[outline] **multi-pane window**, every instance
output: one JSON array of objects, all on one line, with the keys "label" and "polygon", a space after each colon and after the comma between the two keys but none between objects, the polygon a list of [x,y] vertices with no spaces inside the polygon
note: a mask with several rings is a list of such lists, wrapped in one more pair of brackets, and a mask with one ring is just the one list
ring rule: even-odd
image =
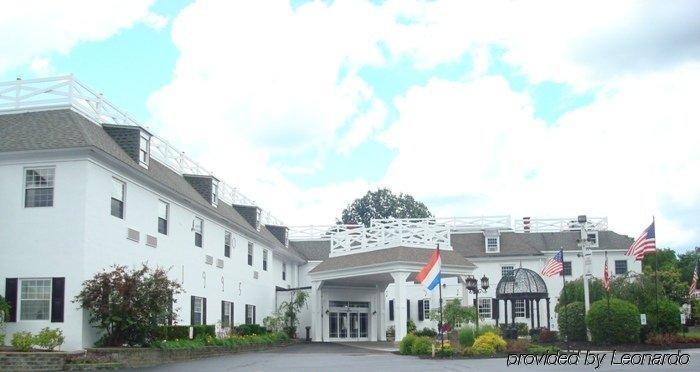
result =
[{"label": "multi-pane window", "polygon": [[168,224],[169,208],[169,204],[163,201],[159,200],[158,221],[158,232],[167,236],[168,232]]},{"label": "multi-pane window", "polygon": [[498,237],[487,237],[486,242],[486,251],[489,252],[498,252],[499,250]]},{"label": "multi-pane window", "polygon": [[490,298],[479,298],[478,305],[478,309],[479,317],[482,318],[490,318],[492,314],[492,302]]},{"label": "multi-pane window", "polygon": [[141,135],[139,149],[139,162],[144,165],[148,165],[149,161],[150,141],[149,137],[146,134],[142,133]]},{"label": "multi-pane window", "polygon": [[125,190],[126,186],[124,182],[113,178],[112,182],[111,205],[111,215],[123,219],[124,217],[124,208]]},{"label": "multi-pane window", "polygon": [[592,233],[587,233],[587,241],[592,244],[590,245],[597,246],[598,246],[598,233],[596,232],[590,232]]},{"label": "multi-pane window", "polygon": [[286,281],[286,273],[287,267],[286,263],[283,262],[282,265],[282,280]]},{"label": "multi-pane window", "polygon": [[268,259],[268,252],[267,250],[263,250],[263,256],[262,267],[264,271],[267,271]]},{"label": "multi-pane window", "polygon": [[20,320],[50,320],[51,291],[52,279],[22,279],[20,289]]},{"label": "multi-pane window", "polygon": [[627,261],[625,260],[615,260],[615,274],[618,275],[626,274],[628,270]]},{"label": "multi-pane window", "polygon": [[501,267],[502,273],[502,277],[505,277],[513,275],[514,267],[513,265],[505,265]]},{"label": "multi-pane window", "polygon": [[222,301],[222,312],[221,327],[226,328],[233,326],[233,302],[226,301]]},{"label": "multi-pane window", "polygon": [[251,242],[248,243],[247,262],[249,266],[253,266],[253,243]]},{"label": "multi-pane window", "polygon": [[203,221],[200,217],[195,217],[193,224],[195,246],[200,247],[202,247],[203,229]]},{"label": "multi-pane window", "polygon": [[423,308],[424,318],[427,319],[429,315],[430,309],[430,300],[426,299],[424,299],[423,302]]},{"label": "multi-pane window", "polygon": [[33,168],[25,170],[25,207],[53,207],[55,172],[55,168]]},{"label": "multi-pane window", "polygon": [[517,317],[525,317],[526,315],[525,304],[525,300],[515,300],[514,305],[514,316]]},{"label": "multi-pane window", "polygon": [[224,256],[230,258],[231,254],[231,246],[232,236],[231,232],[227,231],[225,231],[224,244]]},{"label": "multi-pane window", "polygon": [[193,318],[194,322],[193,325],[199,325],[203,324],[203,318],[204,304],[203,306],[204,299],[201,297],[194,297],[194,303],[193,310],[194,314]]},{"label": "multi-pane window", "polygon": [[563,267],[562,274],[565,276],[571,276],[572,274],[572,265],[571,261],[564,261],[563,263]]},{"label": "multi-pane window", "polygon": [[245,311],[245,323],[248,324],[255,324],[255,317],[256,307],[257,306],[253,305],[246,304]]}]

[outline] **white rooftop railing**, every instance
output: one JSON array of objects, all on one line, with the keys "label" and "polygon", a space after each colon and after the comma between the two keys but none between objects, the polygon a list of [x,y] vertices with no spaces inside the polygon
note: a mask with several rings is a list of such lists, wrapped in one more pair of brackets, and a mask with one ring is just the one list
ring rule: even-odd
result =
[{"label": "white rooftop railing", "polygon": [[[450,228],[452,232],[467,232],[480,231],[486,229],[494,229],[507,230],[511,229],[511,216],[505,215],[503,216],[486,216],[464,217],[431,218],[415,219],[407,219],[407,220],[416,222],[423,221],[429,221],[440,224],[444,224]],[[390,223],[397,220],[397,219],[388,218],[390,219],[373,219],[369,226],[373,226],[381,224]]]},{"label": "white rooftop railing", "polygon": [[[97,124],[109,124],[145,127],[127,113],[117,107],[99,93],[93,90],[75,78],[71,75],[55,77],[26,80],[19,79],[8,82],[0,82],[0,112],[5,113],[47,110],[61,108],[71,108]],[[162,138],[153,134],[150,144],[150,152],[153,157],[179,174],[213,175],[213,173],[197,163]],[[220,199],[228,204],[257,205],[254,201],[243,195],[237,188],[220,181]],[[269,212],[265,211],[261,216],[263,224],[284,225],[282,221],[272,216]]]},{"label": "white rooftop railing", "polygon": [[289,240],[330,240],[331,236],[339,232],[362,227],[361,225],[347,224],[341,224],[337,225],[317,225],[295,226],[289,226]]},{"label": "white rooftop railing", "polygon": [[[576,217],[572,218],[524,218],[519,220],[515,220],[514,227],[514,232],[556,232],[576,230],[580,230],[581,226]],[[607,217],[587,217],[586,228],[589,230],[603,231],[608,229],[608,221]]]}]

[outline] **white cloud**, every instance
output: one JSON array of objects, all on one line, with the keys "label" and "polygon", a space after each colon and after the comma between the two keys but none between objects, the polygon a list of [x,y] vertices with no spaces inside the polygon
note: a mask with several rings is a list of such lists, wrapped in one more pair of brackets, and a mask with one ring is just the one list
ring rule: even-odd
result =
[{"label": "white cloud", "polygon": [[49,59],[47,58],[35,58],[30,64],[29,69],[35,74],[41,76],[47,76],[53,73],[54,69]]},{"label": "white cloud", "polygon": [[37,58],[41,58],[53,53],[67,53],[79,42],[103,40],[139,21],[144,21],[149,25],[163,27],[163,18],[148,11],[154,0],[134,0],[106,1],[81,0],[63,1],[13,0],[0,2],[0,34],[4,35],[0,40],[0,72],[31,62]]},{"label": "white cloud", "polygon": [[502,78],[484,77],[462,82],[432,81],[424,87],[415,87],[396,103],[400,118],[385,135],[386,143],[399,151],[383,183],[405,186],[420,199],[451,201],[435,207],[440,215],[511,213],[515,216],[561,217],[583,213],[609,216],[613,230],[633,235],[638,233],[656,213],[658,237],[661,244],[688,247],[700,239],[700,230],[689,221],[698,217],[676,215],[674,209],[698,210],[700,206],[700,150],[696,143],[700,131],[695,124],[700,120],[700,109],[695,101],[700,80],[700,64],[688,64],[672,70],[619,81],[610,87],[592,104],[567,114],[550,127],[534,118],[532,105],[527,96],[512,91]]}]

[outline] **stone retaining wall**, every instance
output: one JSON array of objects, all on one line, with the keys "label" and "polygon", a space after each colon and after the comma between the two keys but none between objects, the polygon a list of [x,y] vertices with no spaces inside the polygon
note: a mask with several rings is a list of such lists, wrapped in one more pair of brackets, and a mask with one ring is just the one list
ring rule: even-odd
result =
[{"label": "stone retaining wall", "polygon": [[3,352],[0,352],[0,371],[61,371],[64,367],[66,358],[66,354],[62,352]]}]

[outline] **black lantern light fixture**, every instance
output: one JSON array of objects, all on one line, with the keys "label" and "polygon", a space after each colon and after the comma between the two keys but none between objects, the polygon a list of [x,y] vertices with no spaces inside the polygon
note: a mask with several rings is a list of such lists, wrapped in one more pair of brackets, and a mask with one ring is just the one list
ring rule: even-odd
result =
[{"label": "black lantern light fixture", "polygon": [[489,287],[489,279],[484,274],[479,282],[474,276],[470,275],[464,279],[466,288],[468,291],[475,294],[476,304],[476,330],[478,334],[479,328],[479,311],[478,307],[479,303],[478,298],[478,294],[481,292],[485,293]]}]

